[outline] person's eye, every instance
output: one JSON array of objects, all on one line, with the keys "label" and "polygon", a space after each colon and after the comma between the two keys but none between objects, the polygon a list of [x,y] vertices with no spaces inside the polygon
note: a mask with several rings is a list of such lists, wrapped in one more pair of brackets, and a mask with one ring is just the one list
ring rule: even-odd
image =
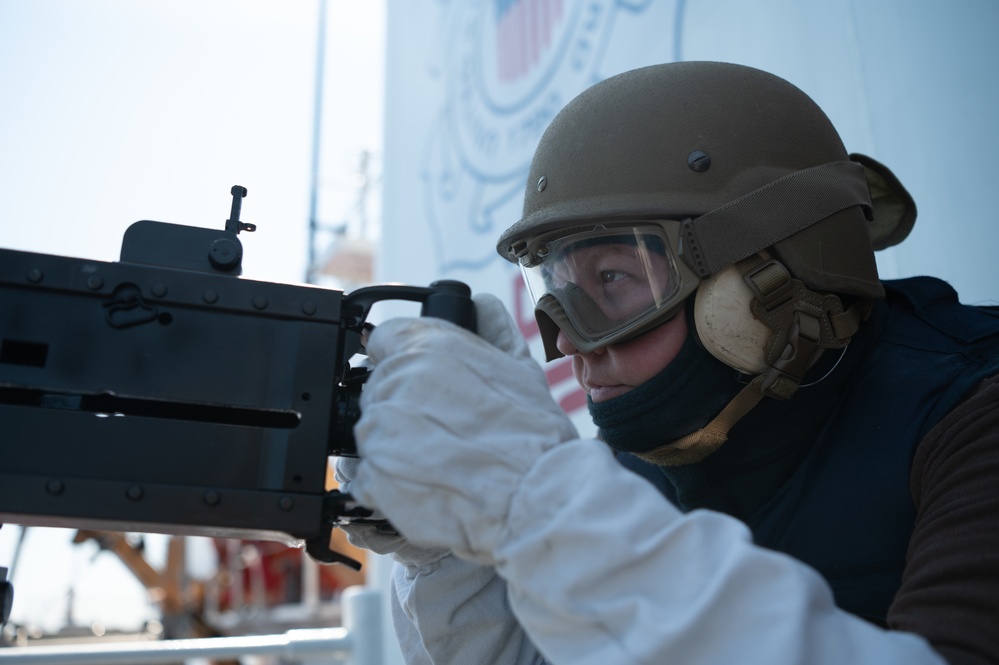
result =
[{"label": "person's eye", "polygon": [[625,279],[629,276],[626,272],[614,270],[603,270],[600,275],[600,282],[606,284],[616,282]]}]

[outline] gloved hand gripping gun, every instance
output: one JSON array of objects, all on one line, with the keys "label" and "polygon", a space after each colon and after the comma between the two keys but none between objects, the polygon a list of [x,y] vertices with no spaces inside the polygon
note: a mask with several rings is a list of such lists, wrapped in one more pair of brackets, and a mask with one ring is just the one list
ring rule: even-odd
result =
[{"label": "gloved hand gripping gun", "polygon": [[425,287],[378,285],[345,292],[311,286],[259,282],[240,278],[242,251],[238,233],[255,228],[238,220],[245,188],[236,186],[225,231],[148,221],[135,222],[124,234],[120,262],[110,263],[0,249],[0,523],[303,541],[310,555],[321,562],[354,562],[328,548],[333,523],[357,510],[348,496],[325,488],[329,456],[356,454],[352,429],[360,414],[358,402],[369,369],[349,363],[363,349],[362,336],[371,306],[378,301],[396,299],[422,302],[422,314],[444,318],[474,331],[476,314],[466,284],[444,281]]}]

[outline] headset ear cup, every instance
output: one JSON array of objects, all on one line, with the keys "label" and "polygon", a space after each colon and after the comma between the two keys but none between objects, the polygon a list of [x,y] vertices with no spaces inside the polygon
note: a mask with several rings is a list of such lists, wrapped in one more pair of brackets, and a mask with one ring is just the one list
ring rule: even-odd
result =
[{"label": "headset ear cup", "polygon": [[741,372],[754,375],[766,372],[769,366],[766,359],[768,346],[772,333],[769,327],[754,317],[751,308],[753,293],[745,283],[738,269],[734,265],[704,280],[699,286],[695,297],[693,317],[697,334],[705,349],[715,358]]}]

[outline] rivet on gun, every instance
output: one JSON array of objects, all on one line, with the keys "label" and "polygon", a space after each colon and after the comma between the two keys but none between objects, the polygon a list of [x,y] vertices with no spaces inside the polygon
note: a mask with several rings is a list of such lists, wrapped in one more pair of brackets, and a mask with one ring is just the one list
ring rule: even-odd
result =
[{"label": "rivet on gun", "polygon": [[706,152],[699,150],[695,150],[688,155],[687,162],[689,168],[693,171],[699,173],[705,172],[710,168],[711,162],[711,158]]},{"label": "rivet on gun", "polygon": [[279,499],[278,503],[278,507],[283,511],[289,511],[293,509],[294,505],[294,501],[290,497],[284,496]]},{"label": "rivet on gun", "polygon": [[93,290],[98,290],[102,287],[104,283],[102,277],[95,275],[91,275],[87,280],[87,287]]},{"label": "rivet on gun", "polygon": [[305,301],[302,305],[302,310],[304,314],[309,315],[313,315],[317,310],[316,304],[312,301]]},{"label": "rivet on gun", "polygon": [[42,270],[38,268],[30,268],[26,274],[26,278],[31,282],[36,283],[42,280],[44,275]]},{"label": "rivet on gun", "polygon": [[253,305],[256,309],[261,310],[265,309],[269,305],[267,298],[261,295],[253,297]]},{"label": "rivet on gun", "polygon": [[141,500],[144,494],[143,489],[139,486],[130,486],[126,492],[126,496],[131,500],[136,501]]},{"label": "rivet on gun", "polygon": [[65,486],[63,482],[59,480],[50,480],[46,485],[46,490],[49,494],[53,495],[57,495],[61,494],[65,490]]},{"label": "rivet on gun", "polygon": [[167,294],[168,290],[164,284],[161,283],[157,283],[152,286],[151,291],[154,297],[161,298]]},{"label": "rivet on gun", "polygon": [[221,498],[218,492],[214,491],[208,491],[203,495],[204,503],[207,505],[213,506],[219,504]]},{"label": "rivet on gun", "polygon": [[207,303],[212,304],[218,301],[219,297],[218,293],[215,291],[210,289],[203,292],[203,300]]}]

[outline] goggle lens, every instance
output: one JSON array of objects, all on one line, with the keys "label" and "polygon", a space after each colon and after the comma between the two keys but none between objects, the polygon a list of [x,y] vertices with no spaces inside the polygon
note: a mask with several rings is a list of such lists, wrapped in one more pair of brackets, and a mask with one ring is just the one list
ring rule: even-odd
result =
[{"label": "goggle lens", "polygon": [[547,296],[555,299],[564,311],[569,323],[580,337],[588,342],[597,343],[638,325],[677,303],[681,289],[674,254],[664,229],[658,225],[642,225],[619,228],[596,227],[536,242],[531,253],[521,261],[529,291],[536,304]]}]

